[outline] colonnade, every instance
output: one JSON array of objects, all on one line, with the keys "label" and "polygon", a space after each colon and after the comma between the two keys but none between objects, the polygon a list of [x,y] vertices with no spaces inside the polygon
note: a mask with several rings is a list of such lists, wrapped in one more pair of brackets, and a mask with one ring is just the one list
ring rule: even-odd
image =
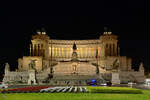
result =
[{"label": "colonnade", "polygon": [[119,50],[117,48],[117,44],[106,44],[106,56],[116,56],[120,54],[118,54]]},{"label": "colonnade", "polygon": [[43,44],[30,44],[30,56],[44,56],[45,50]]},{"label": "colonnade", "polygon": [[[60,57],[64,58],[68,58],[72,57],[72,53],[73,51],[71,47],[70,48],[68,47],[60,48],[62,47],[51,47],[53,48],[49,47],[49,56],[50,58],[52,54],[52,57],[56,57],[60,58],[58,57],[62,58]],[[96,54],[98,58],[100,55],[100,48],[94,48],[90,47],[88,48],[77,48],[78,59],[79,58],[86,58],[90,57],[88,58],[92,57],[96,57]]]}]

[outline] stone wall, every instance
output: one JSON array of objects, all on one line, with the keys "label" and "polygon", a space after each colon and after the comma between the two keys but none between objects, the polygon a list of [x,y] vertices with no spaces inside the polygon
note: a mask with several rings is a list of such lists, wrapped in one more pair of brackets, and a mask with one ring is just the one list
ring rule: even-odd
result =
[{"label": "stone wall", "polygon": [[121,82],[123,83],[132,82],[130,81],[135,82],[141,83],[145,81],[145,79],[144,72],[134,71],[130,71],[126,72],[128,71],[122,71],[124,72],[120,72],[119,74]]},{"label": "stone wall", "polygon": [[25,83],[26,84],[28,80],[29,76],[29,73],[27,72],[9,72],[6,74],[5,75],[3,79],[3,82],[8,83],[12,84],[10,83],[14,84],[21,83],[19,84],[24,84]]},{"label": "stone wall", "polygon": [[77,65],[76,66],[72,65],[75,63],[71,62],[60,62],[55,66],[54,67],[54,75],[71,75],[75,74],[80,75],[95,75],[96,73],[96,67],[91,64],[87,62],[88,63],[84,62],[77,62]]}]

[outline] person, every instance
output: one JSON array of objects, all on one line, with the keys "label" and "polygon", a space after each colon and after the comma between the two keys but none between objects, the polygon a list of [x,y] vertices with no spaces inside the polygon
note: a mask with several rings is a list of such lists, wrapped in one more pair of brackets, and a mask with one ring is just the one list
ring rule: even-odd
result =
[{"label": "person", "polygon": [[33,81],[31,79],[31,85],[33,85]]}]

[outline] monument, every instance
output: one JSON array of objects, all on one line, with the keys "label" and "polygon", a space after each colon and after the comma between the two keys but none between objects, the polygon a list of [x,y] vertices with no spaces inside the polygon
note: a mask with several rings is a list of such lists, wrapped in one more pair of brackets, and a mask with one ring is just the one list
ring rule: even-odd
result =
[{"label": "monument", "polygon": [[120,49],[118,43],[118,36],[113,34],[111,31],[105,30],[104,34],[99,37],[99,39],[81,40],[62,40],[52,39],[46,34],[45,30],[37,30],[37,34],[33,35],[31,40],[32,44],[30,44],[30,55],[28,56],[22,56],[24,57],[18,59],[18,71],[10,71],[8,67],[5,68],[5,75],[3,80],[5,83],[12,84],[14,83],[31,84],[31,82],[41,84],[64,85],[85,85],[93,79],[97,81],[98,85],[99,84],[105,81],[110,81],[115,84],[123,83],[127,83],[130,81],[137,81],[135,82],[140,83],[144,82],[145,77],[144,76],[144,69],[143,64],[140,65],[139,70],[140,71],[134,71],[132,68],[132,59],[126,56],[120,56]]},{"label": "monument", "polygon": [[36,85],[36,78],[35,65],[35,61],[37,60],[31,60],[31,62],[29,64],[29,74],[28,85]]}]

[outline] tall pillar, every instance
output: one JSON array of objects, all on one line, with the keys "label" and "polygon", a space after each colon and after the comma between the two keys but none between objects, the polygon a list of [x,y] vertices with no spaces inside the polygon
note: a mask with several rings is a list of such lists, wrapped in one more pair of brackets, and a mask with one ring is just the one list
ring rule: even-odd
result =
[{"label": "tall pillar", "polygon": [[62,48],[60,48],[60,53],[61,59],[63,57],[62,54]]},{"label": "tall pillar", "polygon": [[38,45],[38,56],[40,56],[40,47],[38,43],[37,47]]},{"label": "tall pillar", "polygon": [[64,52],[62,47],[61,49],[61,53],[62,59],[64,56]]},{"label": "tall pillar", "polygon": [[82,58],[84,58],[84,52],[85,52],[83,47],[82,50]]},{"label": "tall pillar", "polygon": [[59,57],[59,48],[57,46],[57,57]]},{"label": "tall pillar", "polygon": [[38,56],[38,44],[36,44],[36,56]]},{"label": "tall pillar", "polygon": [[96,55],[96,48],[93,48],[93,56],[95,59]]},{"label": "tall pillar", "polygon": [[113,56],[115,56],[115,45],[113,43]]},{"label": "tall pillar", "polygon": [[32,47],[30,43],[30,56],[32,56]]},{"label": "tall pillar", "polygon": [[118,56],[120,56],[120,47],[118,47]]},{"label": "tall pillar", "polygon": [[41,56],[41,44],[39,44],[39,56]]},{"label": "tall pillar", "polygon": [[67,58],[69,58],[69,48],[67,48]]},{"label": "tall pillar", "polygon": [[95,51],[93,47],[92,46],[92,59],[95,55],[94,53]]},{"label": "tall pillar", "polygon": [[44,49],[42,48],[44,48],[42,43],[41,45],[41,56],[44,56]]},{"label": "tall pillar", "polygon": [[80,58],[84,57],[83,56],[82,52],[82,48],[80,48]]},{"label": "tall pillar", "polygon": [[37,56],[37,49],[36,44],[34,44],[35,48],[34,46],[35,50],[34,56]]},{"label": "tall pillar", "polygon": [[111,44],[111,56],[113,56],[113,44]]},{"label": "tall pillar", "polygon": [[70,57],[72,57],[72,48],[70,48]]},{"label": "tall pillar", "polygon": [[86,56],[88,59],[88,46],[86,49]]},{"label": "tall pillar", "polygon": [[57,50],[57,46],[55,49],[55,57],[59,56],[58,55],[57,52],[58,54]]},{"label": "tall pillar", "polygon": [[54,46],[54,59],[56,56],[56,48]]},{"label": "tall pillar", "polygon": [[89,58],[89,49],[88,51],[89,48],[87,46],[87,58]]},{"label": "tall pillar", "polygon": [[88,57],[90,58],[91,57],[90,54],[91,52],[89,47],[88,50]]},{"label": "tall pillar", "polygon": [[52,49],[52,57],[54,57],[54,46]]},{"label": "tall pillar", "polygon": [[114,50],[114,55],[117,56],[117,45],[115,43]]},{"label": "tall pillar", "polygon": [[91,49],[91,56],[93,59],[93,46]]},{"label": "tall pillar", "polygon": [[32,44],[33,49],[32,50],[32,54],[34,57],[34,53],[35,49],[34,44]]},{"label": "tall pillar", "polygon": [[61,49],[61,53],[62,59],[64,56],[64,51],[62,47]]},{"label": "tall pillar", "polygon": [[60,48],[58,48],[58,57],[60,57]]},{"label": "tall pillar", "polygon": [[66,46],[64,49],[64,56],[66,59]]},{"label": "tall pillar", "polygon": [[51,57],[51,47],[49,47],[49,57]]},{"label": "tall pillar", "polygon": [[60,57],[60,48],[58,48],[58,57]]},{"label": "tall pillar", "polygon": [[66,52],[66,56],[65,56],[67,59],[67,47],[65,48],[66,50],[65,49]]},{"label": "tall pillar", "polygon": [[84,47],[83,49],[83,57],[84,59],[86,55],[86,51]]},{"label": "tall pillar", "polygon": [[110,56],[111,49],[111,45],[109,43],[108,45],[108,56]]},{"label": "tall pillar", "polygon": [[80,57],[80,48],[77,48],[78,53],[77,51],[78,57],[79,59]]},{"label": "tall pillar", "polygon": [[89,59],[89,55],[90,51],[89,48],[87,48],[87,56]]},{"label": "tall pillar", "polygon": [[59,48],[59,56],[61,59],[61,48]]}]

